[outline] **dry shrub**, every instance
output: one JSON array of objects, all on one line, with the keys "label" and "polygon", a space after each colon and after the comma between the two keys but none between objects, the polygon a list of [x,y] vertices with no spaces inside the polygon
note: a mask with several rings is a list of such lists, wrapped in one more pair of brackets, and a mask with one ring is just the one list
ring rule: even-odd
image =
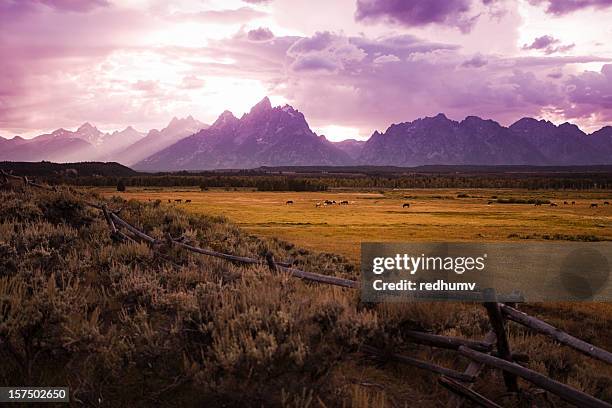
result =
[{"label": "dry shrub", "polygon": [[[392,385],[382,390],[348,386],[346,378],[363,367],[358,350],[364,343],[432,360],[460,370],[466,364],[449,352],[437,352],[414,344],[404,335],[405,329],[420,329],[447,335],[481,338],[488,328],[485,310],[477,305],[449,303],[385,304],[360,304],[358,291],[303,282],[260,266],[243,266],[161,245],[154,250],[145,243],[113,242],[104,219],[84,204],[82,195],[65,188],[58,193],[30,191],[0,191],[0,385],[33,384],[42,386],[69,385],[72,396],[87,405],[118,406],[181,405],[192,406],[273,406],[300,407],[323,406],[386,406],[397,385],[404,397],[417,392],[423,405],[448,395],[435,385],[435,377],[397,365],[375,371]],[[353,265],[337,255],[312,253],[279,240],[266,240],[245,234],[224,218],[189,216],[175,208],[114,198],[106,203],[109,208],[122,209],[121,216],[161,241],[168,234],[183,237],[195,245],[231,254],[260,258],[270,250],[276,260],[291,260],[304,270],[357,279],[359,274]],[[510,329],[514,349],[531,354],[530,367],[574,385],[601,398],[610,398],[610,374],[584,359],[518,329]],[[609,318],[590,320],[599,330],[608,326]],[[100,199],[89,195],[88,202]]]}]

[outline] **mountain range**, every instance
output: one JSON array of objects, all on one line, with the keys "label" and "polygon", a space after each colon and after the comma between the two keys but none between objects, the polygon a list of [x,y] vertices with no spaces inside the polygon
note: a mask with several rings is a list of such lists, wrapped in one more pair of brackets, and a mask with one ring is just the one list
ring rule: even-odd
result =
[{"label": "mountain range", "polygon": [[61,128],[47,134],[40,135],[30,139],[25,139],[19,136],[9,139],[0,138],[0,160],[15,161],[44,161],[60,162],[115,161],[128,165],[132,165],[146,158],[152,154],[208,126],[190,116],[183,119],[173,118],[166,128],[160,130],[154,129],[146,133],[140,132],[129,126],[123,130],[110,133],[104,133],[89,123],[85,123],[76,130],[72,131]]},{"label": "mountain range", "polygon": [[145,134],[128,127],[120,132],[103,133],[87,122],[75,131],[62,129],[30,139],[24,139],[17,136],[12,139],[0,139],[0,160],[23,161],[87,161],[94,160],[115,161],[143,171],[162,171],[255,168],[262,166],[321,166],[366,165],[390,166],[449,165],[581,165],[612,164],[612,127],[607,126],[591,134],[586,134],[573,124],[565,123],[558,126],[549,121],[523,118],[506,128],[495,121],[469,116],[461,121],[453,121],[443,114],[390,125],[384,133],[376,131],[367,141],[349,140],[334,143],[311,130],[303,114],[289,105],[273,107],[267,97],[238,119],[229,111],[224,111],[210,127],[189,116],[182,119],[175,118],[162,130],[152,130]]}]

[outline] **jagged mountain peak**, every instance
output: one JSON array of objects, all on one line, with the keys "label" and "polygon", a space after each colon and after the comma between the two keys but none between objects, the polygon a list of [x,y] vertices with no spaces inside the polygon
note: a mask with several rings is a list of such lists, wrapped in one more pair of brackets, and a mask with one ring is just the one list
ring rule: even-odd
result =
[{"label": "jagged mountain peak", "polygon": [[264,98],[252,107],[249,113],[250,114],[254,114],[256,113],[268,111],[272,109],[272,106],[270,100],[266,95]]},{"label": "jagged mountain peak", "polygon": [[344,152],[322,137],[317,136],[309,127],[303,115],[289,105],[273,107],[267,97],[252,107],[250,111],[239,119],[228,111],[223,112],[211,127],[176,143],[139,163],[136,167],[145,170],[169,170],[182,169],[193,170],[227,168],[250,168],[264,166],[293,165],[343,165],[352,163],[351,158]]},{"label": "jagged mountain peak", "polygon": [[86,122],[80,126],[77,130],[77,132],[94,131],[98,131],[98,129],[90,123],[88,122]]},{"label": "jagged mountain peak", "polygon": [[232,112],[228,110],[223,111],[221,114],[213,124],[211,127],[219,127],[227,125],[229,123],[233,123],[240,120],[236,118]]}]

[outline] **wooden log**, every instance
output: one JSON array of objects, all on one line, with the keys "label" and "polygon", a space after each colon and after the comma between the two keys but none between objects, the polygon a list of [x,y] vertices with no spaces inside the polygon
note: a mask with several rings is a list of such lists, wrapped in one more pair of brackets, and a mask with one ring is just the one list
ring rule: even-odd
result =
[{"label": "wooden log", "polygon": [[[321,283],[350,288],[359,288],[359,282],[342,278],[302,271],[297,269],[284,267],[277,263],[277,270],[290,274],[292,276],[305,280]],[[265,264],[265,261],[258,260],[246,257],[240,257],[204,249],[187,244],[176,240],[172,240],[173,243],[191,251],[202,254],[222,258],[228,260],[250,264]],[[161,242],[148,235],[119,217],[114,213],[110,211],[110,216],[113,221],[127,229],[141,239],[155,245]]]},{"label": "wooden log", "polygon": [[[468,366],[464,372],[464,374],[477,378],[484,366],[483,364],[475,361],[471,361]],[[492,346],[495,342],[496,338],[495,332],[489,330],[482,341]],[[451,405],[455,405],[457,408],[461,408],[465,400],[457,397],[458,398],[451,398]],[[472,388],[472,383],[467,386]]]},{"label": "wooden log", "polygon": [[460,372],[433,364],[425,361],[410,357],[394,353],[387,354],[371,346],[363,345],[360,349],[365,352],[382,358],[386,358],[401,363],[409,365],[452,378],[465,382],[474,382],[475,378]]},{"label": "wooden log", "polygon": [[[505,328],[504,319],[498,302],[485,302],[483,304],[487,311],[492,329],[495,333],[496,336],[497,352],[502,359],[512,362],[512,355]],[[508,372],[504,372],[503,375],[505,384],[509,392],[518,392],[518,385],[516,376]],[[491,289],[485,289],[484,293],[487,298],[495,299],[495,292]]]},{"label": "wooden log", "polygon": [[503,408],[497,404],[480,394],[457,381],[451,378],[444,376],[440,376],[438,381],[441,385],[460,396],[464,398],[473,402],[479,406],[487,408]]},{"label": "wooden log", "polygon": [[277,265],[279,270],[287,273],[294,277],[309,281],[327,284],[337,286],[348,288],[359,288],[359,282],[347,279],[341,278],[309,272],[307,272],[292,268],[282,267]]},{"label": "wooden log", "polygon": [[507,305],[501,305],[501,309],[505,316],[509,319],[532,329],[538,332],[549,336],[558,342],[566,345],[591,357],[598,359],[607,363],[612,364],[612,353],[577,338],[537,318],[528,315]]},{"label": "wooden log", "polygon": [[492,350],[492,344],[482,341],[478,341],[455,337],[439,335],[410,330],[409,330],[401,332],[416,342],[422,344],[431,345],[437,347],[456,350],[461,346],[465,346],[479,351],[487,352]]},{"label": "wooden log", "polygon": [[105,205],[102,206],[102,211],[106,221],[113,234],[117,233],[117,229],[112,219],[111,218]]},{"label": "wooden log", "polygon": [[8,173],[3,170],[0,170],[1,174],[6,178],[10,178],[22,181],[23,182],[25,186],[32,186],[37,188],[46,190],[51,191],[56,191],[55,188],[47,186],[42,185],[29,180],[26,176],[18,176]]},{"label": "wooden log", "polygon": [[110,215],[111,219],[117,224],[121,225],[132,233],[139,238],[143,240],[152,244],[157,244],[158,240],[146,234],[140,230],[119,217],[111,211]]},{"label": "wooden log", "polygon": [[520,365],[461,346],[458,351],[461,355],[491,367],[496,368],[520,377],[533,384],[558,396],[564,400],[579,407],[590,408],[612,408],[610,404],[573,388]]}]

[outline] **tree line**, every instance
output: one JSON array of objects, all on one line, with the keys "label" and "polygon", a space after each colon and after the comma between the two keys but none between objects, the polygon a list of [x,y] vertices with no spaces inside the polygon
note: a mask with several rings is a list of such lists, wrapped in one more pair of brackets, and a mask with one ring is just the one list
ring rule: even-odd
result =
[{"label": "tree line", "polygon": [[226,174],[199,176],[189,175],[141,175],[125,177],[105,176],[61,177],[56,175],[41,178],[45,181],[55,184],[69,184],[81,186],[114,187],[121,183],[128,187],[187,187],[198,186],[204,190],[211,188],[249,188],[261,191],[323,191],[333,188],[375,189],[382,188],[408,189],[449,188],[514,188],[534,190],[599,190],[612,189],[612,174],[598,173],[594,174],[550,174],[540,175],[526,174],[466,175],[444,174],[380,175],[332,175],[230,175]]}]

